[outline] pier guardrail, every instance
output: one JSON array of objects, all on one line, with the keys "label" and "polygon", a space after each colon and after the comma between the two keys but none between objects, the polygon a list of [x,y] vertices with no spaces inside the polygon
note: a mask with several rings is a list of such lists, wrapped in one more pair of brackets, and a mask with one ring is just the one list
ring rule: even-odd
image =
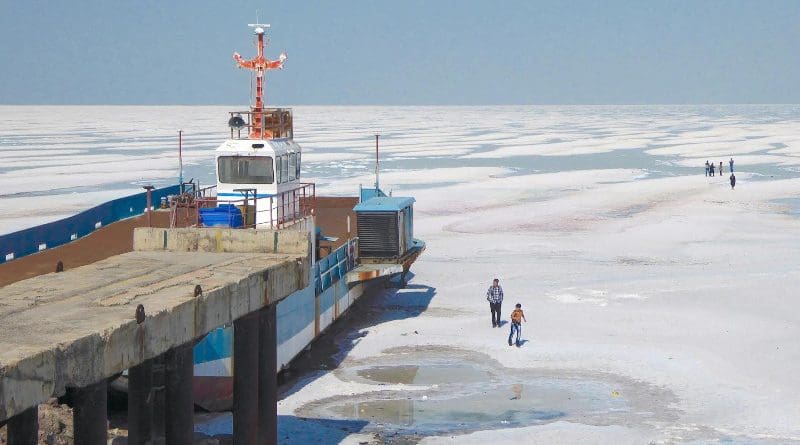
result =
[{"label": "pier guardrail", "polygon": [[[128,218],[144,214],[147,206],[147,192],[140,193],[120,198],[104,203],[63,219],[0,236],[0,264],[5,262],[65,244],[85,236],[106,225]],[[179,194],[180,190],[179,184],[151,191],[152,203],[157,207],[162,197]]]}]

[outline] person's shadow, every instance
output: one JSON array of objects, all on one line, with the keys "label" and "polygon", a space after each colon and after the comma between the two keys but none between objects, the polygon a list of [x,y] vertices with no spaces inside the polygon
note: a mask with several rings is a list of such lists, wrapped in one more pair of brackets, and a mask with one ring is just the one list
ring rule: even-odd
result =
[{"label": "person's shadow", "polygon": [[499,327],[503,327],[508,324],[508,321],[506,320],[501,320],[498,325]]},{"label": "person's shadow", "polygon": [[521,347],[526,344],[529,340],[525,339],[521,339],[519,343],[518,347]]}]

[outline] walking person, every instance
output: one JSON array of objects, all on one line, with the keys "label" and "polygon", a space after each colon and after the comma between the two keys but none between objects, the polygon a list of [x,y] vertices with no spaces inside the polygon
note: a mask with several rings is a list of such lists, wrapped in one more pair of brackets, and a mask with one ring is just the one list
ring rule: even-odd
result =
[{"label": "walking person", "polygon": [[715,165],[716,164],[712,163],[710,165],[710,176],[713,177],[715,176]]},{"label": "walking person", "polygon": [[730,182],[732,190],[735,188],[736,180],[736,178],[734,174],[732,173],[730,176]]},{"label": "walking person", "polygon": [[492,318],[492,327],[500,327],[501,310],[501,306],[503,299],[503,292],[502,288],[499,284],[499,279],[495,278],[492,285],[487,291],[486,296],[487,301],[489,301]]},{"label": "walking person", "polygon": [[732,157],[731,156],[729,163],[729,170],[732,175],[734,172],[734,161]]},{"label": "walking person", "polygon": [[521,308],[521,304],[517,303],[515,308],[511,314],[511,322],[510,333],[508,339],[508,345],[512,347],[512,338],[516,331],[516,341],[515,343],[518,348],[521,344],[521,324],[523,320],[527,322],[525,318],[524,313]]},{"label": "walking person", "polygon": [[723,172],[723,163],[724,162],[720,161],[719,166],[719,175],[722,176]]},{"label": "walking person", "polygon": [[707,160],[705,164],[705,176],[708,177],[710,172],[710,170],[709,161]]}]

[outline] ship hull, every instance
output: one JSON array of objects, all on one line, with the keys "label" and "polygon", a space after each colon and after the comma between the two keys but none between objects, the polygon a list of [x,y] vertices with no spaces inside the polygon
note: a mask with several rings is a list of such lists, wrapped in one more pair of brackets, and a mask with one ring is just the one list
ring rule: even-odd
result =
[{"label": "ship hull", "polygon": [[[277,372],[287,367],[292,360],[339,318],[364,294],[367,285],[362,283],[350,287],[342,276],[323,291],[318,293],[313,279],[309,286],[292,294],[277,304],[276,310],[277,326]],[[234,361],[232,357],[234,332],[232,326],[224,326],[211,333],[196,344],[194,351],[194,370],[193,391],[195,404],[210,411],[222,411],[232,408]]]}]

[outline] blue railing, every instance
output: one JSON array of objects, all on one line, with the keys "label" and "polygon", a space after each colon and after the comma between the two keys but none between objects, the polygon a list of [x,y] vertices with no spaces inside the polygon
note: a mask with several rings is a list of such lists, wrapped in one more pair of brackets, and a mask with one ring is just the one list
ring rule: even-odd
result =
[{"label": "blue railing", "polygon": [[358,239],[356,238],[348,241],[330,254],[316,263],[314,267],[315,288],[318,295],[327,289],[334,283],[345,276],[348,271],[352,270],[356,262],[357,243]]},{"label": "blue railing", "polygon": [[[107,202],[64,219],[0,236],[0,263],[5,262],[64,244],[87,235],[101,227],[123,219],[143,214],[147,204],[145,192]],[[152,204],[157,206],[162,197],[180,194],[180,185],[176,185],[152,190]]]}]

